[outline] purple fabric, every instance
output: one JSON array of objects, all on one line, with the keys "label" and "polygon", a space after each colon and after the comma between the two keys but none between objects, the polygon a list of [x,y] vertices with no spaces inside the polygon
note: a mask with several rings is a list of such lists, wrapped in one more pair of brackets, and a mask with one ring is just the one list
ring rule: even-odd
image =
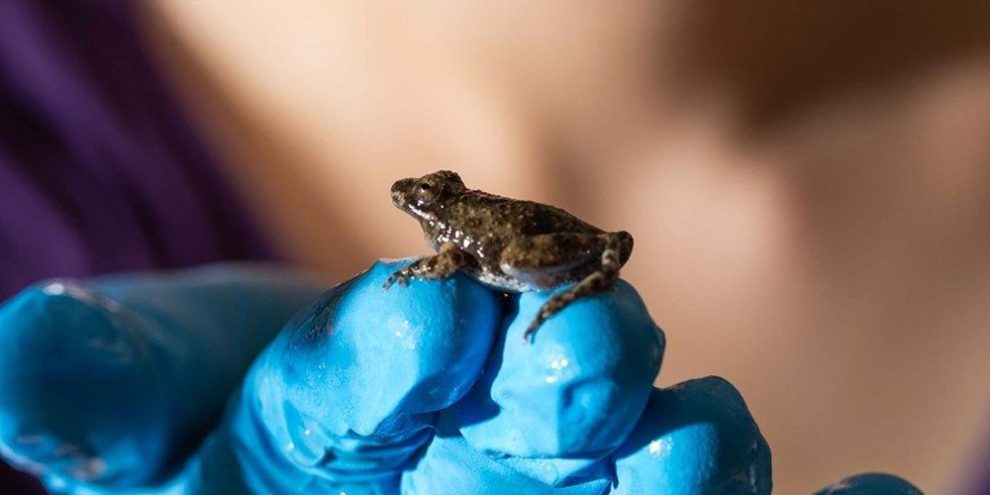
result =
[{"label": "purple fabric", "polygon": [[975,489],[972,493],[975,495],[990,495],[990,452],[986,452],[988,454],[984,456],[984,460],[980,467],[982,470],[982,475],[978,483],[975,484]]},{"label": "purple fabric", "polygon": [[[229,259],[269,259],[271,253],[220,176],[213,158],[168,91],[139,32],[134,2],[119,0],[0,0],[0,300],[39,279],[55,276],[79,276],[123,270],[176,267]],[[0,465],[0,493],[41,493],[34,482]]]},{"label": "purple fabric", "polygon": [[57,275],[79,275],[153,267],[175,267],[225,259],[269,257],[269,251],[249,223],[219,175],[213,160],[155,71],[137,28],[133,2],[110,0],[43,1],[39,0],[6,0],[0,3],[0,275],[0,297],[9,295],[39,278]]}]

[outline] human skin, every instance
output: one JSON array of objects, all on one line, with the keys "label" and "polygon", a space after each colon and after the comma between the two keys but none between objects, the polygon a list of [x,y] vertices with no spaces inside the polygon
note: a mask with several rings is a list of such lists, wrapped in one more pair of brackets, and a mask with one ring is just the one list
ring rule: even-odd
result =
[{"label": "human skin", "polygon": [[990,65],[982,2],[956,2],[950,12],[916,2],[870,2],[868,6],[812,0],[779,4],[695,2],[561,3],[449,2],[427,8],[417,2],[305,2],[288,9],[268,3],[166,1],[148,15],[149,32],[178,87],[225,154],[231,171],[263,221],[289,254],[342,280],[380,254],[399,256],[425,252],[416,225],[391,208],[386,193],[393,180],[449,166],[483,189],[558,205],[596,224],[615,225],[636,235],[637,250],[624,273],[638,288],[680,350],[665,363],[664,383],[715,372],[741,388],[776,453],[779,492],[809,492],[847,473],[873,467],[907,475],[928,493],[945,493],[960,485],[984,441],[986,389],[990,283],[990,239],[984,226],[990,205],[986,136],[990,129]]}]

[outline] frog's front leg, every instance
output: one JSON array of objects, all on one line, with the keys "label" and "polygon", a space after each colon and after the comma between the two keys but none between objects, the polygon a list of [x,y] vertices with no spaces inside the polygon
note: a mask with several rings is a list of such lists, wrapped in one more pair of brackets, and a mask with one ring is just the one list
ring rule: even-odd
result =
[{"label": "frog's front leg", "polygon": [[520,280],[528,280],[536,284],[568,279],[568,271],[593,263],[598,256],[598,266],[569,290],[554,295],[542,305],[536,317],[523,335],[529,342],[542,323],[574,301],[605,289],[617,278],[621,267],[631,253],[633,242],[631,235],[625,232],[597,234],[570,234],[566,233],[537,236],[526,240],[520,245],[511,245],[503,255],[501,270]]},{"label": "frog's front leg", "polygon": [[396,282],[403,286],[408,285],[409,278],[430,279],[444,279],[453,275],[458,269],[466,267],[471,260],[470,256],[453,243],[444,243],[435,255],[422,257],[406,267],[392,274],[383,285],[386,290]]}]

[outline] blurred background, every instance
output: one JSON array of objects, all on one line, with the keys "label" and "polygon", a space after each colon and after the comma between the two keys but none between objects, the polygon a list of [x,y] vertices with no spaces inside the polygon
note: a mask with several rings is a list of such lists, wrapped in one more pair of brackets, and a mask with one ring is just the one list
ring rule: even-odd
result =
[{"label": "blurred background", "polygon": [[315,1],[197,0],[47,2],[11,0],[0,5],[0,253],[4,296],[41,277],[188,265],[226,259],[281,259],[310,266],[339,282],[378,259],[426,253],[419,226],[392,206],[387,191],[393,180],[446,168],[458,171],[469,187],[558,205],[606,229],[631,231],[637,247],[622,275],[636,286],[669,339],[660,385],[717,373],[741,390],[772,448],[777,493],[808,493],[853,472],[897,472],[931,494],[969,493],[990,470],[990,17],[988,2],[794,0],[787,2],[550,0],[545,2],[452,0]]}]

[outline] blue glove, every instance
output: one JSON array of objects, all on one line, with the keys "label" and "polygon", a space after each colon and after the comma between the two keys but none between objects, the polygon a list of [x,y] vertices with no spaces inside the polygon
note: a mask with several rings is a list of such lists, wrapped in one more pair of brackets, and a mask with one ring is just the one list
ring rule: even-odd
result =
[{"label": "blue glove", "polygon": [[814,494],[817,495],[922,495],[921,491],[906,481],[898,477],[886,474],[876,473],[868,473],[847,478]]},{"label": "blue glove", "polygon": [[[282,494],[286,493],[409,494],[768,494],[770,487],[770,451],[735,388],[717,377],[694,380],[666,389],[652,389],[666,342],[633,289],[621,281],[611,290],[577,302],[546,322],[531,345],[521,335],[550,292],[503,296],[459,275],[444,281],[412,281],[408,287],[381,288],[386,278],[405,262],[381,262],[354,279],[321,294],[317,283],[297,275],[229,265],[181,273],[102,278],[84,283],[52,282],[28,289],[0,309],[0,453],[17,466],[35,473],[55,492],[73,494]],[[906,494],[902,485],[879,485],[867,478],[871,491],[824,491],[820,493]],[[284,321],[312,302],[278,332]]]}]

